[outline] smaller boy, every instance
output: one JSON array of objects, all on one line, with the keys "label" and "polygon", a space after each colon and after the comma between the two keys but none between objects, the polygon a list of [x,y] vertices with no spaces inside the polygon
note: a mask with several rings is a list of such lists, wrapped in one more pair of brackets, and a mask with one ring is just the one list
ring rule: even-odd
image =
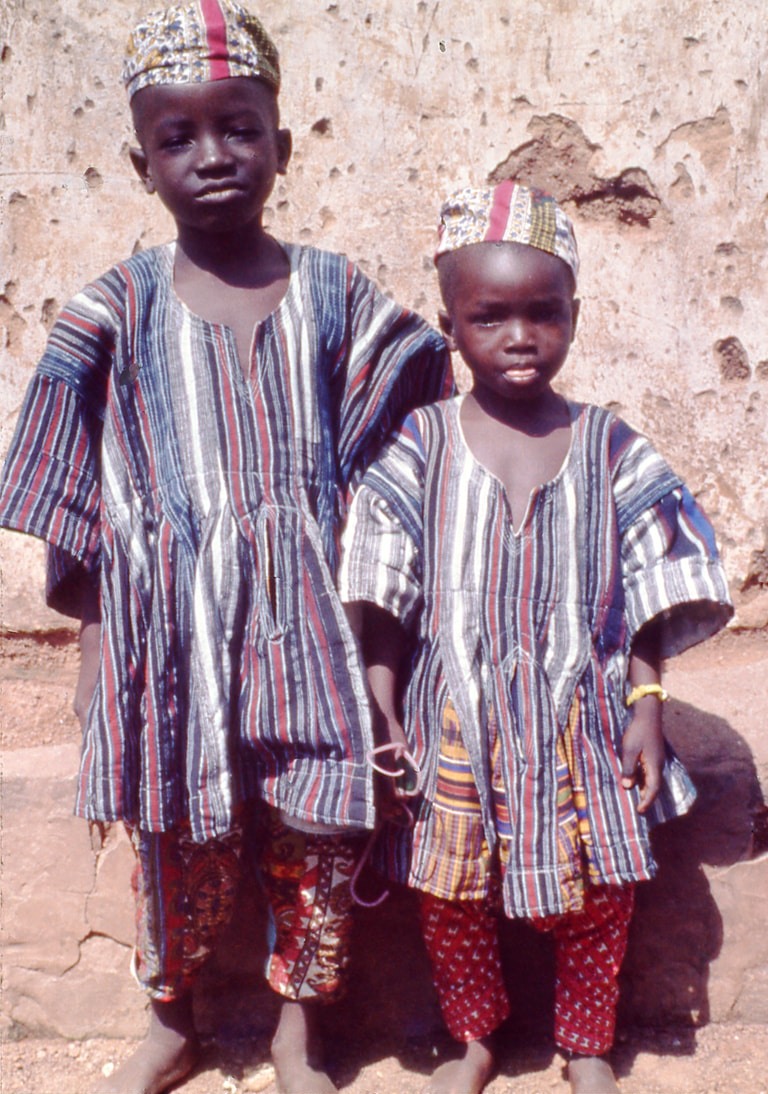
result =
[{"label": "smaller boy", "polygon": [[[395,775],[414,761],[421,773],[413,830],[391,828],[388,841],[392,876],[419,890],[422,928],[445,1021],[465,1053],[435,1072],[428,1094],[479,1094],[494,1069],[492,1035],[510,1013],[499,960],[496,912],[525,919],[554,936],[556,950],[555,1037],[567,1059],[571,1089],[596,1094],[618,1090],[606,1055],[613,1044],[619,970],[626,946],[636,883],[655,874],[649,827],[689,809],[694,789],[662,736],[660,661],[717,631],[732,611],[711,527],[685,486],[645,439],[611,413],[564,399],[553,386],[574,338],[579,309],[575,295],[578,261],[572,225],[553,198],[510,181],[496,187],[463,190],[443,205],[437,267],[444,304],[440,322],[451,349],[460,353],[472,376],[471,392],[412,413],[364,477],[350,510],[341,580],[342,599],[363,603],[363,639],[381,746],[390,745]],[[396,688],[401,670],[406,680],[402,702]]]}]

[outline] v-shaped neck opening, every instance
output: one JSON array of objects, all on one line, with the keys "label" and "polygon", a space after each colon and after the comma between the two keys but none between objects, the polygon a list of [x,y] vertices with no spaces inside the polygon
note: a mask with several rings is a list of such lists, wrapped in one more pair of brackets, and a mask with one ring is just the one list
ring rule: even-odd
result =
[{"label": "v-shaped neck opening", "polygon": [[248,359],[245,363],[241,361],[235,331],[229,324],[211,319],[201,315],[188,305],[179,294],[175,285],[175,258],[177,245],[175,241],[166,245],[165,249],[169,295],[177,307],[194,323],[223,332],[234,350],[243,380],[248,380],[254,359],[256,342],[261,331],[269,324],[273,323],[287,306],[298,285],[298,268],[301,248],[294,244],[277,241],[289,261],[288,283],[281,299],[269,313],[254,323],[250,338]]},{"label": "v-shaped neck opening", "polygon": [[536,502],[541,495],[554,487],[563,478],[570,463],[574,449],[577,421],[581,406],[566,399],[565,402],[569,417],[570,433],[568,448],[557,472],[548,479],[532,488],[529,493],[519,524],[515,527],[511,503],[506,487],[499,477],[482,462],[474,451],[467,438],[461,418],[461,411],[466,398],[466,392],[456,398],[455,423],[458,435],[462,444],[475,467],[495,483],[502,496],[509,514],[509,527],[513,536],[518,539],[530,521]]}]

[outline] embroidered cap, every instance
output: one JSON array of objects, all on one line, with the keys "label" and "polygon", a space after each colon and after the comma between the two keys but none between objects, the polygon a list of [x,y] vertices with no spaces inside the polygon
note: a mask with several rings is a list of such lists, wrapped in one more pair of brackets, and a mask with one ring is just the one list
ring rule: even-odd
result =
[{"label": "embroidered cap", "polygon": [[516,242],[545,251],[563,260],[571,268],[575,280],[578,276],[579,260],[573,227],[569,218],[551,195],[507,179],[496,186],[464,188],[447,199],[440,210],[439,241],[435,257],[477,242]]},{"label": "embroidered cap", "polygon": [[148,15],[134,28],[128,43],[122,76],[130,99],[143,87],[207,82],[233,77],[259,77],[277,92],[280,86],[279,53],[259,20],[233,0],[198,0],[194,2],[174,6]]}]

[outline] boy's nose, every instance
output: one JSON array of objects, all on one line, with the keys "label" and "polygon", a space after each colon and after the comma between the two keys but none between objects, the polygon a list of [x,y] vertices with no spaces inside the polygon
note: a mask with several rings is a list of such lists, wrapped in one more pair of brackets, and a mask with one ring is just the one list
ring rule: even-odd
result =
[{"label": "boy's nose", "polygon": [[528,325],[524,317],[511,317],[506,324],[506,334],[507,342],[513,346],[527,344],[530,340],[530,333]]},{"label": "boy's nose", "polygon": [[214,169],[230,164],[232,160],[231,154],[226,142],[213,134],[208,134],[200,137],[199,147],[198,165],[200,169],[207,170]]}]

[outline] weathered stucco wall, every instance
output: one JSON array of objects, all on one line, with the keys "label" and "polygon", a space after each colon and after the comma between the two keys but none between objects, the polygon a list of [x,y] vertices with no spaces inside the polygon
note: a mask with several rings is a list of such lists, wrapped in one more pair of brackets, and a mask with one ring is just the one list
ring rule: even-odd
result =
[{"label": "weathered stucco wall", "polygon": [[[283,119],[294,132],[295,154],[287,178],[279,180],[267,215],[276,235],[347,252],[396,297],[434,319],[438,300],[431,260],[435,211],[443,195],[459,183],[516,174],[554,190],[574,215],[583,259],[581,328],[564,380],[570,394],[610,404],[651,435],[704,501],[717,527],[743,624],[760,625],[768,619],[767,493],[768,275],[767,25],[761,0],[682,1],[548,0],[521,5],[506,1],[424,0],[262,0],[253,4],[278,42],[284,67]],[[130,125],[119,78],[122,47],[130,24],[154,2],[77,0],[0,0],[2,231],[0,241],[0,452],[6,449],[27,381],[57,310],[80,285],[135,249],[168,238],[172,226],[157,201],[144,195],[129,165]],[[39,553],[6,533],[1,539],[6,626],[29,625],[39,619]]]},{"label": "weathered stucco wall", "polygon": [[[276,235],[347,252],[396,297],[434,319],[438,291],[431,260],[436,207],[446,192],[463,183],[514,174],[554,190],[574,216],[583,258],[581,327],[564,379],[570,394],[612,405],[653,438],[703,499],[717,527],[744,626],[768,621],[768,425],[768,328],[762,303],[768,299],[768,120],[768,29],[762,0],[645,0],[533,0],[525,5],[507,0],[251,0],[280,46],[284,70],[283,117],[294,133],[295,153],[287,178],[279,181],[267,214]],[[0,453],[5,452],[31,370],[58,309],[82,284],[134,250],[169,238],[172,225],[157,202],[143,193],[127,159],[131,130],[119,76],[123,41],[131,24],[154,0],[0,0]],[[627,1013],[645,1021],[765,1020],[766,945],[755,924],[765,889],[766,858],[747,862],[748,812],[765,786],[764,663],[739,671],[729,667],[669,680],[678,704],[669,704],[707,806],[670,834],[659,880],[643,898],[625,976]],[[119,840],[94,859],[84,826],[70,817],[73,749],[19,750],[4,760],[4,883],[19,897],[4,910],[9,953],[0,1032],[22,1029],[81,1036],[91,1032],[136,1033],[143,1027],[142,1003],[124,972],[132,934],[125,897],[130,858]],[[12,631],[60,625],[61,619],[41,609],[41,551],[9,533],[0,534],[0,626]],[[398,939],[402,968],[419,953],[394,901],[367,953],[388,953],[380,939]],[[370,959],[361,1014],[378,1017],[369,1000],[389,998],[378,982],[397,966]],[[426,975],[403,1003],[406,1018],[425,1002]]]}]

